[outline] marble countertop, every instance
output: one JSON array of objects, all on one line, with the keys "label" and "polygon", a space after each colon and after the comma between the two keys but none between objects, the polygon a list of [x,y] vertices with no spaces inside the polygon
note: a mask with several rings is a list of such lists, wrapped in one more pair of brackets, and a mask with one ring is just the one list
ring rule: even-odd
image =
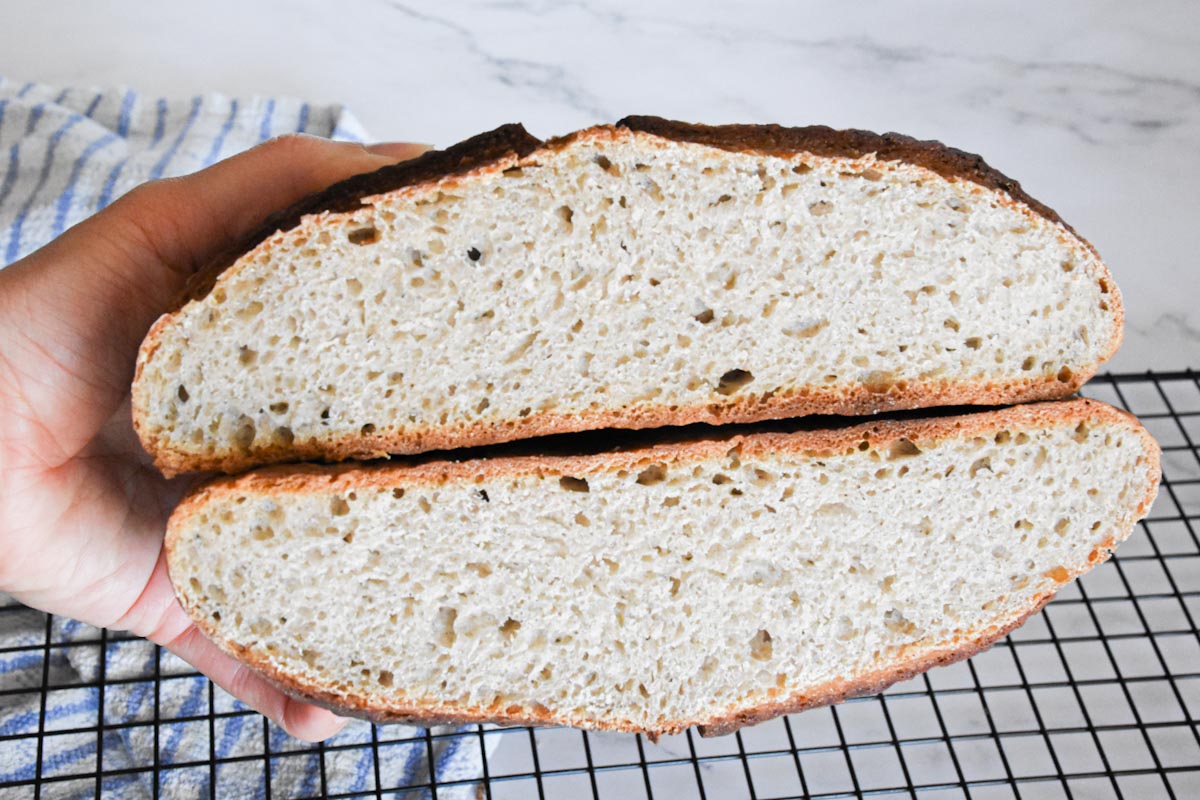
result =
[{"label": "marble countertop", "polygon": [[1099,248],[1118,280],[1127,306],[1126,343],[1109,368],[1118,371],[1200,368],[1200,146],[1200,7],[1191,0],[1075,0],[1017,8],[1010,3],[886,2],[834,3],[617,0],[613,2],[537,0],[408,1],[214,0],[201,5],[132,0],[118,4],[9,0],[0,29],[0,71],[14,78],[62,84],[130,85],[147,92],[180,95],[215,90],[234,95],[288,95],[348,105],[375,137],[447,144],[503,122],[517,120],[542,137],[637,112],[705,122],[772,122],[895,130],[979,153],[1060,213]]}]

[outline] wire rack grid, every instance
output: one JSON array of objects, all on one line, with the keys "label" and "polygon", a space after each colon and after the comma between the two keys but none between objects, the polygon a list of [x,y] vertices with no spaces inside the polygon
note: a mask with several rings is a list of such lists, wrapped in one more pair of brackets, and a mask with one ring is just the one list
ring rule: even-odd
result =
[{"label": "wire rack grid", "polygon": [[[986,653],[893,686],[882,694],[774,720],[722,738],[704,739],[690,731],[652,743],[641,736],[487,726],[423,729],[355,722],[329,742],[313,746],[290,738],[166,652],[146,642],[10,604],[0,608],[0,665],[21,669],[0,670],[0,708],[24,702],[26,711],[0,717],[0,798],[221,796],[383,798],[825,798],[867,796],[891,798],[1200,798],[1200,372],[1188,372],[1104,375],[1092,380],[1083,393],[1135,412],[1164,448],[1164,476],[1158,502],[1113,559],[1067,587],[1044,611]],[[447,753],[470,745],[478,760],[470,774],[447,770]]]}]

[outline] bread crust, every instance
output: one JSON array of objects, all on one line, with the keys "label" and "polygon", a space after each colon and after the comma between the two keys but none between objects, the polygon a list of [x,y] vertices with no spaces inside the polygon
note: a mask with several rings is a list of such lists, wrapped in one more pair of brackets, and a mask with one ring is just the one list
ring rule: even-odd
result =
[{"label": "bread crust", "polygon": [[819,458],[852,450],[865,442],[871,447],[882,447],[903,438],[915,444],[978,436],[1003,430],[1016,431],[1087,423],[1117,425],[1137,436],[1146,452],[1139,462],[1145,471],[1145,491],[1118,536],[1102,542],[1088,556],[1086,562],[1068,567],[1061,583],[983,630],[968,632],[955,641],[921,649],[918,642],[896,656],[895,662],[879,670],[797,690],[790,695],[742,708],[730,708],[702,719],[679,720],[652,730],[619,720],[595,720],[518,706],[469,707],[443,703],[383,702],[369,696],[336,693],[272,666],[265,655],[218,636],[207,616],[186,608],[202,632],[224,650],[255,669],[288,694],[347,715],[378,721],[426,725],[476,723],[535,725],[563,724],[658,735],[675,733],[696,725],[705,736],[720,735],[773,717],[876,692],[930,668],[967,658],[991,646],[1050,601],[1061,586],[1107,558],[1154,502],[1160,477],[1160,448],[1134,416],[1095,400],[1076,399],[1033,404],[963,415],[908,420],[878,420],[838,429],[718,436],[587,455],[549,456],[511,456],[465,461],[436,460],[412,465],[301,465],[260,469],[240,476],[215,478],[186,496],[170,519],[165,544],[169,572],[174,548],[190,517],[214,499],[246,493],[277,495],[393,487],[398,483],[439,485],[451,481],[479,482],[489,478],[528,475],[577,477],[599,472],[638,469],[652,463],[693,462],[722,457],[739,447],[743,458],[779,452]]},{"label": "bread crust", "polygon": [[[269,218],[253,233],[196,275],[171,313],[162,316],[149,331],[139,353],[134,383],[133,426],[158,467],[167,477],[190,471],[236,472],[258,465],[308,459],[333,461],[477,446],[553,434],[607,428],[639,429],[696,423],[727,424],[814,414],[856,415],[933,406],[1006,404],[1064,397],[1076,391],[1120,346],[1125,311],[1116,284],[1090,244],[1076,234],[1054,211],[1029,197],[1016,181],[989,167],[982,158],[932,141],[920,141],[894,133],[881,135],[859,130],[840,131],[822,126],[787,128],[774,125],[702,126],[642,116],[624,118],[614,126],[597,126],[543,143],[512,123],[437,152],[340,182]],[[534,163],[544,154],[585,138],[613,138],[631,135],[659,142],[688,142],[731,152],[789,157],[805,154],[844,161],[849,169],[860,159],[896,160],[929,170],[943,178],[973,182],[982,191],[997,192],[998,201],[1031,219],[1045,219],[1055,226],[1061,241],[1095,256],[1113,324],[1104,353],[1096,363],[1081,365],[1064,380],[1037,374],[1005,381],[904,380],[884,390],[859,384],[803,387],[799,390],[744,394],[692,406],[649,405],[581,411],[565,414],[536,413],[524,418],[392,431],[381,425],[375,434],[320,438],[287,445],[260,445],[244,452],[229,448],[211,455],[164,439],[148,429],[141,394],[152,390],[141,384],[142,371],[159,347],[161,332],[185,303],[205,297],[243,254],[267,248],[310,216],[350,215],[382,194],[447,186],[513,166]]]}]

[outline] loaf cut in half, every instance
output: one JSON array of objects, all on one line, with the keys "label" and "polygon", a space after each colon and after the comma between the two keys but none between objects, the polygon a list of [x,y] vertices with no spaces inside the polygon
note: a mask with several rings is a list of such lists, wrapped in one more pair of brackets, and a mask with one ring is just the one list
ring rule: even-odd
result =
[{"label": "loaf cut in half", "polygon": [[1116,286],[1092,247],[1045,207],[974,155],[893,134],[766,126],[702,127],[641,117],[542,143],[514,125],[338,185],[273,218],[232,256],[202,274],[183,306],[157,321],[141,349],[133,397],[136,429],[163,471],[238,470],[262,463],[414,453],[597,428],[740,422],[814,414],[853,414],[951,404],[995,404],[1067,396],[1083,383],[1120,344],[1123,312]]},{"label": "loaf cut in half", "polygon": [[922,670],[970,656],[999,639],[1044,605],[1062,585],[1107,558],[1152,504],[1159,477],[1159,449],[1135,419],[1100,403],[1073,399],[960,416],[869,423],[838,430],[738,435],[571,457],[522,457],[366,467],[275,467],[213,482],[186,498],[170,520],[167,538],[169,573],[183,606],[209,638],[290,692],[345,713],[380,721],[557,724],[660,735],[695,725],[711,735],[784,713],[876,691]]}]

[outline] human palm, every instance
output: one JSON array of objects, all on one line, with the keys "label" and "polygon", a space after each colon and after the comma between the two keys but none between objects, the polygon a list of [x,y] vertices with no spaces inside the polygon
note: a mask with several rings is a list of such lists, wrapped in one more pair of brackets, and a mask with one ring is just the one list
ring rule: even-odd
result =
[{"label": "human palm", "polygon": [[275,140],[191,176],[146,184],[0,273],[0,588],[30,606],[104,627],[127,630],[162,644],[298,737],[317,741],[335,733],[343,723],[331,713],[288,697],[205,640],[176,602],[166,572],[162,543],[166,520],[181,495],[199,479],[194,476],[166,480],[155,470],[133,432],[128,396],[138,345],[152,323],[182,290],[189,276],[276,209],[341,178],[418,154],[423,148],[405,143],[362,147],[297,135]]}]

